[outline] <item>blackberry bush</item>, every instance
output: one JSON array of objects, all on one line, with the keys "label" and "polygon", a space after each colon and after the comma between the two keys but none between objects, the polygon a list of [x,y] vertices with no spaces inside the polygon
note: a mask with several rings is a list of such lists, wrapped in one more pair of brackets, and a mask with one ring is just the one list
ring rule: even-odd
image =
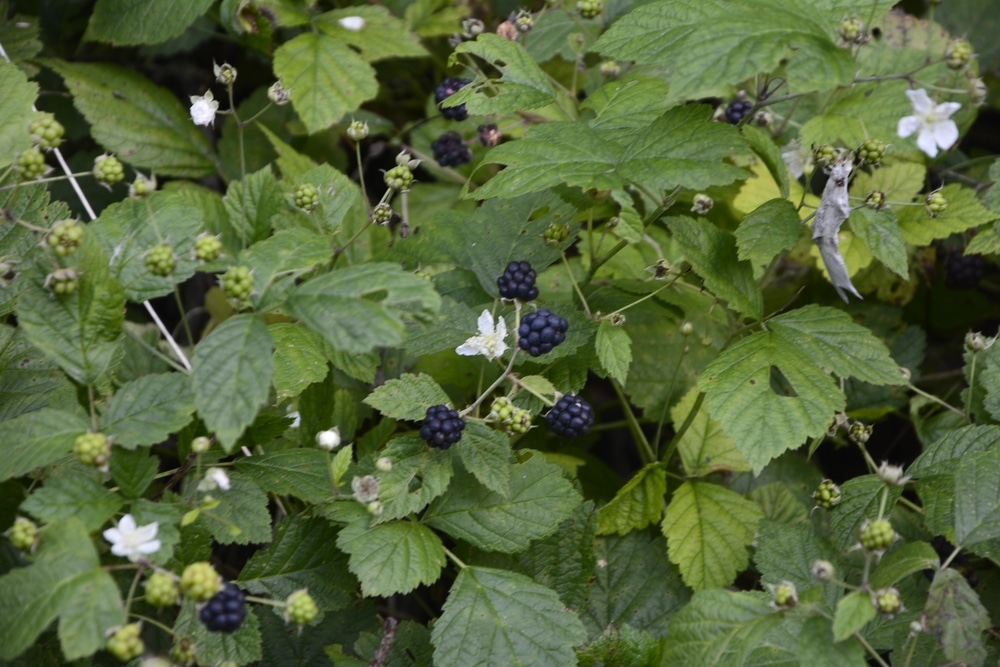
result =
[{"label": "blackberry bush", "polygon": [[459,90],[472,82],[468,79],[457,77],[447,77],[437,87],[434,92],[434,99],[443,117],[447,119],[456,120],[464,120],[468,117],[468,113],[464,104],[451,107],[441,107],[442,102]]},{"label": "blackberry bush", "polygon": [[428,408],[420,429],[419,434],[430,446],[442,449],[449,449],[451,445],[457,442],[461,439],[465,423],[456,410],[444,405],[436,405]]},{"label": "blackberry bush", "polygon": [[541,309],[535,312],[529,313],[523,316],[518,330],[518,345],[532,356],[539,356],[548,352],[563,342],[568,328],[568,322],[564,319],[546,309]]},{"label": "blackberry bush", "polygon": [[199,610],[199,618],[209,631],[215,632],[232,633],[239,629],[246,616],[245,594],[231,582],[225,582],[220,591],[210,598],[206,604]]},{"label": "blackberry bush", "polygon": [[528,261],[512,261],[507,266],[503,274],[496,280],[500,296],[505,299],[517,299],[524,302],[531,301],[538,297],[539,291],[535,284],[537,274]]},{"label": "blackberry bush", "polygon": [[557,435],[565,437],[579,437],[587,434],[594,423],[594,416],[592,408],[589,404],[578,396],[572,395],[565,395],[556,402],[545,417],[550,431]]},{"label": "blackberry bush", "polygon": [[464,142],[460,134],[454,131],[448,131],[432,142],[431,146],[435,160],[443,167],[456,167],[470,162],[472,158],[471,150]]}]

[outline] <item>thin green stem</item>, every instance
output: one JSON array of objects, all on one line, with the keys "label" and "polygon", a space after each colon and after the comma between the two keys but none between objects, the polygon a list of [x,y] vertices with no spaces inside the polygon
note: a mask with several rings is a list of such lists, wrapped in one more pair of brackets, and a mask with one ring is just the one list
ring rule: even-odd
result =
[{"label": "thin green stem", "polygon": [[131,583],[125,602],[125,611],[126,617],[129,613],[129,611],[134,598],[135,592],[139,581],[145,568],[145,564],[140,564]]},{"label": "thin green stem", "polygon": [[882,492],[880,497],[878,514],[877,517],[879,520],[883,519],[888,500],[889,492],[889,487],[885,484],[882,489]]},{"label": "thin green stem", "polygon": [[[661,440],[662,432],[670,405],[669,401],[664,401],[664,405],[658,420],[655,435],[653,440],[658,456],[659,454],[659,445]],[[675,363],[675,367],[670,379],[669,390],[664,394],[667,396],[671,395],[675,381],[680,371],[680,368],[684,358],[688,352],[688,346],[685,345],[680,355],[678,355]],[[666,457],[662,460],[669,461],[669,457]]]},{"label": "thin green stem", "polygon": [[267,605],[280,608],[284,608],[288,606],[285,601],[279,601],[268,598],[247,595],[245,598],[248,602]]},{"label": "thin green stem", "polygon": [[699,392],[694,404],[681,426],[676,432],[674,436],[668,444],[662,460],[668,464],[675,452],[681,439],[690,427],[698,413],[703,403],[705,394],[703,392]]},{"label": "thin green stem", "polygon": [[442,547],[444,550],[447,557],[453,562],[461,569],[464,569],[468,566],[463,562],[451,551],[446,547]]},{"label": "thin green stem", "polygon": [[971,421],[969,415],[939,398],[920,389],[911,383],[907,386],[910,390],[940,405],[946,409],[960,416],[967,421]]},{"label": "thin green stem", "polygon": [[961,547],[956,547],[954,550],[942,564],[941,569],[947,568],[956,557],[957,557],[961,550]]},{"label": "thin green stem", "polygon": [[195,342],[192,331],[188,322],[187,315],[185,311],[177,283],[173,288],[175,299],[179,312],[181,321],[189,346],[193,346]]},{"label": "thin green stem", "polygon": [[656,458],[644,433],[620,384],[617,380],[612,379],[611,383],[628,422],[630,431],[639,448],[639,454],[644,464],[649,464],[655,462]]},{"label": "thin green stem", "polygon": [[520,322],[520,310],[521,306],[520,301],[515,300],[515,312],[514,343],[512,350],[511,357],[505,369],[491,385],[484,391],[479,396],[474,402],[458,413],[463,417],[471,413],[498,387],[507,379],[513,367],[516,358],[520,349],[517,343],[517,332]]},{"label": "thin green stem", "polygon": [[44,178],[39,178],[0,187],[0,192],[12,190],[23,185],[32,185],[36,184],[56,182],[73,178],[78,178],[88,176],[93,176],[92,172],[82,172],[66,175],[55,176]]},{"label": "thin green stem", "polygon": [[364,169],[361,151],[360,142],[355,142],[354,146],[359,178],[359,182],[367,212],[370,219],[372,216],[372,207],[369,200],[367,189],[364,177]]},{"label": "thin green stem", "polygon": [[968,397],[966,403],[964,415],[963,415],[967,421],[971,421],[971,412],[973,403],[975,387],[976,364],[978,356],[978,352],[973,352],[970,367],[968,385]]},{"label": "thin green stem", "polygon": [[123,329],[125,334],[129,336],[149,352],[161,360],[169,365],[178,372],[187,373],[188,370],[171,358],[165,355],[147,342],[138,334],[126,325]]},{"label": "thin green stem", "polygon": [[135,613],[130,613],[129,617],[139,620],[143,622],[159,628],[166,632],[171,636],[175,636],[175,633],[173,629],[157,620],[150,617]]},{"label": "thin green stem", "polygon": [[588,319],[592,318],[592,314],[589,308],[587,300],[577,282],[573,274],[573,272],[569,264],[564,250],[560,249],[560,253],[561,259],[573,288],[581,302],[586,315]]},{"label": "thin green stem", "polygon": [[620,314],[626,310],[635,306],[649,299],[654,297],[660,292],[672,286],[680,276],[680,274],[674,274],[665,284],[653,291],[622,307],[603,316],[606,319],[614,315]]},{"label": "thin green stem", "polygon": [[871,657],[881,667],[890,667],[880,656],[878,653],[857,630],[853,634],[864,647]]},{"label": "thin green stem", "polygon": [[88,400],[92,432],[98,432],[99,428],[98,418],[96,410],[95,392],[93,384],[87,384]]}]

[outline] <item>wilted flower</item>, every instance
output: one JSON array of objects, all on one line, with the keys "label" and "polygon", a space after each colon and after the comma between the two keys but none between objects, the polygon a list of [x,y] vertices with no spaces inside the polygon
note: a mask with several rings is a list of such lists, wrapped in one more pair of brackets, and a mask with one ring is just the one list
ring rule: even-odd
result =
[{"label": "wilted flower", "polygon": [[455,349],[458,354],[464,356],[471,356],[482,355],[491,360],[499,357],[509,348],[505,341],[507,330],[505,320],[501,317],[497,319],[495,325],[493,316],[488,310],[484,310],[478,318],[478,325],[479,335],[472,337]]},{"label": "wilted flower", "polygon": [[291,90],[284,87],[282,82],[280,79],[268,88],[267,95],[269,100],[279,106],[289,104]]},{"label": "wilted flower", "polygon": [[352,480],[353,497],[360,503],[367,504],[377,501],[379,492],[379,482],[378,478],[372,475],[368,475],[361,477],[355,476]]},{"label": "wilted flower", "polygon": [[196,125],[202,125],[206,126],[213,125],[214,121],[219,105],[214,99],[213,93],[210,89],[202,96],[190,96],[191,101],[190,114],[193,121]]},{"label": "wilted flower", "polygon": [[114,555],[126,557],[133,562],[138,561],[142,556],[154,553],[159,550],[161,544],[160,540],[155,539],[158,531],[158,521],[144,526],[137,526],[135,519],[131,514],[125,514],[118,523],[117,527],[108,529],[103,532],[104,539],[112,544],[111,550]]},{"label": "wilted flower", "polygon": [[212,467],[208,469],[204,478],[198,485],[198,490],[203,491],[212,491],[218,489],[222,491],[228,491],[231,485],[229,477],[224,469],[217,467]]},{"label": "wilted flower", "polygon": [[957,124],[949,117],[960,108],[962,104],[955,102],[947,102],[936,105],[929,97],[924,89],[906,91],[914,110],[914,114],[900,119],[897,131],[899,137],[905,138],[917,132],[917,146],[932,159],[938,154],[938,149],[949,149],[957,140],[959,136]]},{"label": "wilted flower", "polygon": [[913,478],[904,474],[901,466],[890,465],[887,461],[883,461],[878,468],[877,473],[878,477],[887,485],[892,486],[903,486]]}]

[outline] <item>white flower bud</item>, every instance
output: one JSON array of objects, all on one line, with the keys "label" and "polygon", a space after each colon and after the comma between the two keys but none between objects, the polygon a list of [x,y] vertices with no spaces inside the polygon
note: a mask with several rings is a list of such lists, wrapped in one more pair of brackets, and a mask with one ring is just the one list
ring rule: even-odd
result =
[{"label": "white flower bud", "polygon": [[327,451],[331,451],[337,448],[341,445],[341,438],[338,427],[317,433],[316,438],[317,446]]}]

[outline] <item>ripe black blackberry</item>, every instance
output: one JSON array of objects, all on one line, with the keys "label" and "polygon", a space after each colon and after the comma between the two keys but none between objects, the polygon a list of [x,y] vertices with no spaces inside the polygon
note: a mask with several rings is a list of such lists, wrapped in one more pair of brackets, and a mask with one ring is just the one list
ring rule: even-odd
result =
[{"label": "ripe black blackberry", "polygon": [[428,408],[419,432],[421,437],[431,446],[447,450],[453,444],[460,441],[465,423],[456,410],[452,409],[445,405],[435,405]]},{"label": "ripe black blackberry", "polygon": [[243,592],[233,584],[229,582],[225,582],[222,589],[206,602],[199,612],[199,618],[209,631],[229,633],[235,632],[242,624],[246,616],[245,596]]},{"label": "ripe black blackberry", "polygon": [[464,142],[460,134],[454,131],[448,131],[432,142],[431,146],[435,160],[443,167],[451,166],[456,167],[470,162],[472,158],[471,150]]},{"label": "ripe black blackberry", "polygon": [[594,421],[594,414],[591,406],[579,397],[574,395],[565,395],[553,406],[545,418],[550,430],[557,435],[565,437],[578,437],[588,433]]},{"label": "ripe black blackberry", "polygon": [[472,82],[467,79],[456,77],[449,77],[444,79],[441,83],[435,90],[435,102],[445,119],[464,120],[469,116],[465,104],[451,107],[442,108],[441,103],[460,89]]},{"label": "ripe black blackberry", "polygon": [[511,261],[502,275],[496,280],[500,296],[505,299],[518,299],[522,301],[530,301],[538,297],[539,291],[535,284],[536,272],[527,261]]},{"label": "ripe black blackberry", "polygon": [[739,123],[750,111],[753,107],[753,103],[747,100],[735,100],[726,107],[725,116],[727,122],[734,125]]},{"label": "ripe black blackberry", "polygon": [[535,312],[526,314],[522,319],[518,331],[519,338],[518,342],[519,346],[533,356],[539,356],[548,352],[565,340],[565,336],[569,322],[545,309],[541,309]]},{"label": "ripe black blackberry", "polygon": [[945,285],[951,289],[968,289],[975,288],[984,277],[987,267],[987,261],[980,255],[966,255],[960,250],[955,250],[947,253],[944,264],[945,272]]}]

